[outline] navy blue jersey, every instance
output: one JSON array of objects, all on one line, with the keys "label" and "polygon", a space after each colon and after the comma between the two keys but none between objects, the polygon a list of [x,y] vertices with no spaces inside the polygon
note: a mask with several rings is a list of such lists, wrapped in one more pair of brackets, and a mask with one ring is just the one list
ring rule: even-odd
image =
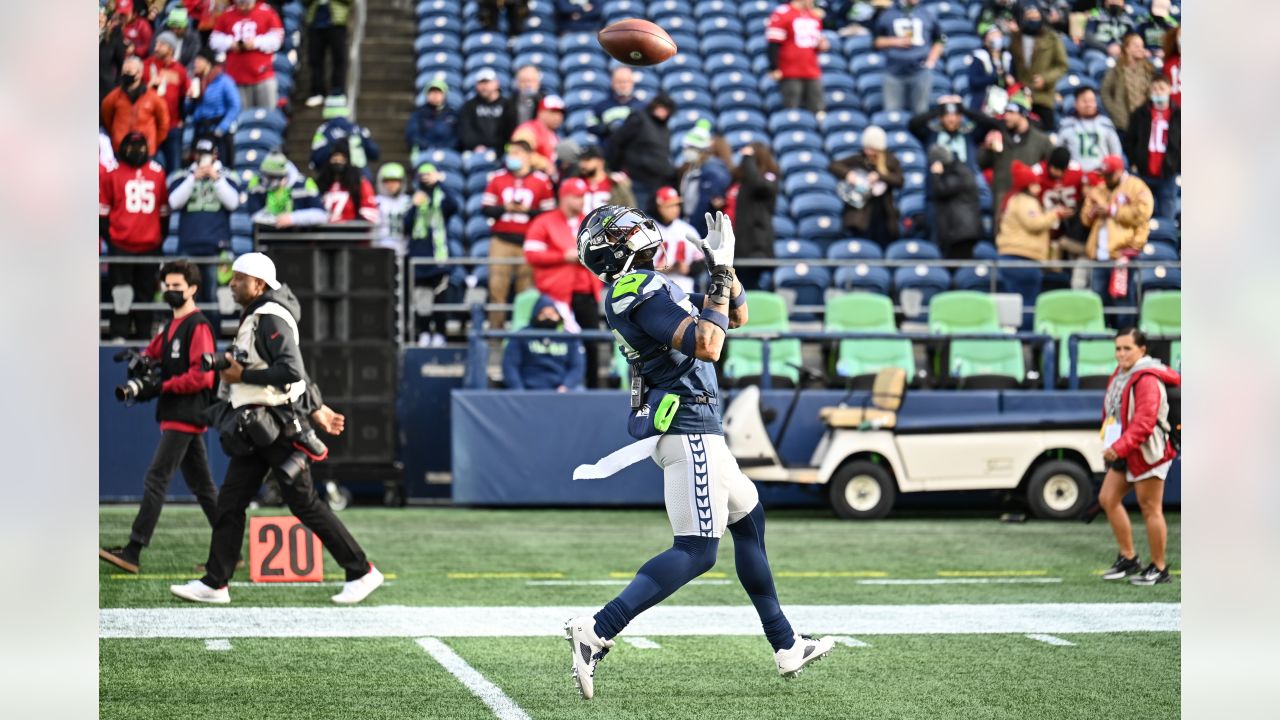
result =
[{"label": "navy blue jersey", "polygon": [[[605,289],[605,316],[608,324],[629,362],[639,362],[647,388],[680,395],[680,406],[667,432],[677,434],[722,434],[718,405],[720,398],[714,365],[685,354],[671,344],[673,334],[684,318],[697,317],[698,311],[685,293],[653,270],[639,270],[619,278]],[[697,402],[700,397],[711,402]]]}]

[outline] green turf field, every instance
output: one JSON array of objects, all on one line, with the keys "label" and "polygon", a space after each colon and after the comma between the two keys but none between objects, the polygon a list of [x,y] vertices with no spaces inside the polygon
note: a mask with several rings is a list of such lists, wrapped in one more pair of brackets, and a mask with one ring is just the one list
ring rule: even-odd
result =
[{"label": "green turf field", "polygon": [[[100,699],[103,718],[181,718],[216,713],[221,718],[701,718],[713,713],[730,717],[1021,718],[1175,717],[1179,714],[1180,633],[1173,631],[1051,633],[1048,640],[1031,639],[1025,627],[977,634],[966,630],[966,610],[996,605],[1070,603],[1070,608],[1175,608],[1180,601],[1180,580],[1150,589],[1103,582],[1096,575],[1115,555],[1106,522],[1002,524],[991,519],[920,515],[871,523],[838,522],[825,512],[771,512],[767,540],[782,602],[822,625],[826,605],[847,616],[894,612],[896,606],[955,604],[956,629],[857,633],[829,657],[789,683],[777,677],[766,640],[746,632],[702,637],[681,629],[644,635],[650,650],[621,642],[597,670],[597,699],[578,700],[568,673],[568,649],[551,620],[503,637],[462,637],[445,629],[431,632],[510,703],[492,709],[416,641],[426,633],[375,637],[272,637],[242,628],[192,637],[136,637],[130,632],[100,640]],[[614,596],[639,565],[671,541],[662,511],[487,511],[452,509],[351,509],[340,515],[390,581],[354,612],[416,612],[438,607],[445,618],[500,606],[511,616],[570,608],[589,613]],[[238,573],[231,588],[232,609],[190,606],[168,595],[167,585],[191,579],[207,551],[208,527],[194,507],[167,507],[138,578],[101,565],[100,606],[128,616],[138,634],[156,633],[150,619],[176,611],[216,624],[245,608],[271,608],[277,619],[319,611],[330,632],[349,620],[327,601],[336,586],[242,586],[248,571]],[[731,540],[725,539],[715,570],[663,603],[697,622],[699,606],[751,607],[734,579]],[[100,541],[105,545],[123,544],[136,508],[111,505],[100,512]],[[1170,514],[1170,565],[1179,569],[1180,519]],[[930,613],[907,607],[893,628]],[[1146,558],[1143,525],[1135,515],[1138,549]],[[341,570],[325,558],[335,583]],[[831,628],[805,626],[798,631],[831,632]]]}]

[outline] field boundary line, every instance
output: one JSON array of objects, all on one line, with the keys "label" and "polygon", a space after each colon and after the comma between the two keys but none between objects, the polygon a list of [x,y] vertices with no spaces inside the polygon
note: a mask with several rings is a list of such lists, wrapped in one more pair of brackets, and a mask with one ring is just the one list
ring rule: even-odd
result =
[{"label": "field boundary line", "polygon": [[1058,646],[1074,646],[1074,643],[1059,637],[1050,634],[1036,633],[1026,635],[1027,638],[1051,645]]},{"label": "field boundary line", "polygon": [[415,639],[417,643],[441,665],[489,708],[499,720],[531,720],[529,715],[497,686],[491,682],[469,664],[451,648],[436,637],[423,637]]}]

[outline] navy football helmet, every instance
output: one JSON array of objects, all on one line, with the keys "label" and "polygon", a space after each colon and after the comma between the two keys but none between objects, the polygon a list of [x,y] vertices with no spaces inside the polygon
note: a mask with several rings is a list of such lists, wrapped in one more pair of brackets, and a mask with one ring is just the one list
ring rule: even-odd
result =
[{"label": "navy football helmet", "polygon": [[617,205],[605,205],[594,210],[583,219],[577,237],[578,256],[581,264],[606,283],[642,264],[650,262],[663,241],[656,223],[642,212],[634,208]]}]

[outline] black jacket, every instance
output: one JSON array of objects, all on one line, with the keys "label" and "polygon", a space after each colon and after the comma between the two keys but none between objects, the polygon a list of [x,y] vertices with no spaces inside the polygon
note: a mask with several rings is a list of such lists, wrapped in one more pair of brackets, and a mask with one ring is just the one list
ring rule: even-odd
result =
[{"label": "black jacket", "polygon": [[734,230],[737,241],[736,256],[750,258],[774,258],[775,232],[773,226],[773,219],[779,188],[779,178],[772,173],[762,174],[757,165],[755,157],[749,155],[743,157],[739,167],[740,179],[734,222]]},{"label": "black jacket", "polygon": [[939,142],[944,139],[940,118],[944,113],[944,106],[936,105],[925,112],[915,116],[908,122],[908,129],[923,145],[926,150],[936,144],[945,146],[958,156],[958,144],[963,144],[966,165],[976,171],[979,150],[986,134],[1000,126],[991,118],[962,105],[958,108],[964,117],[957,135],[964,140],[957,139],[952,142]]},{"label": "black jacket", "polygon": [[126,56],[123,38],[121,30],[116,27],[99,39],[99,104],[119,83],[119,75],[122,64]]},{"label": "black jacket", "polygon": [[464,152],[482,146],[493,149],[500,153],[515,129],[514,115],[506,99],[500,96],[492,102],[486,102],[477,95],[466,101],[458,113],[457,130],[459,145]]},{"label": "black jacket", "polygon": [[[190,370],[192,341],[197,327],[211,325],[201,311],[197,310],[181,318],[174,332],[172,342],[163,347],[163,353],[159,361],[162,379],[167,380],[184,375]],[[203,413],[213,400],[212,390],[205,389],[194,393],[180,394],[164,391],[159,397],[156,409],[156,420],[162,422],[179,422],[202,427],[207,423]],[[170,327],[174,320],[172,318],[161,327],[160,337],[168,337]]]},{"label": "black jacket", "polygon": [[983,237],[978,187],[975,175],[965,163],[955,160],[944,164],[942,174],[930,174],[927,186],[928,199],[934,207],[934,223],[938,243],[944,250],[952,244],[961,241],[976,241]]},{"label": "black jacket", "polygon": [[523,96],[513,87],[512,95],[506,101],[513,128],[517,126],[522,122],[536,118],[538,105],[546,95],[545,91],[541,91],[531,96]]},{"label": "black jacket", "polygon": [[[1127,131],[1123,141],[1125,152],[1134,173],[1143,177],[1149,177],[1148,158],[1149,160],[1148,146],[1150,141],[1152,104],[1148,102],[1133,112],[1130,117]],[[1172,178],[1181,173],[1180,108],[1174,105],[1171,110],[1165,157],[1162,167],[1162,178]]]},{"label": "black jacket", "polygon": [[619,129],[612,135],[606,151],[606,163],[611,169],[625,171],[636,184],[656,189],[661,186],[673,184],[676,171],[670,160],[670,132],[665,122],[660,122],[647,110],[631,113]]},{"label": "black jacket", "polygon": [[[255,385],[271,385],[281,388],[307,378],[299,346],[295,340],[292,331],[284,320],[275,315],[263,314],[259,318],[254,341],[259,355],[268,364],[267,368],[243,371],[242,382]],[[273,301],[285,308],[293,317],[296,323],[301,323],[301,305],[286,284],[277,290],[269,290],[244,309],[242,318],[247,318],[262,304]]]}]

